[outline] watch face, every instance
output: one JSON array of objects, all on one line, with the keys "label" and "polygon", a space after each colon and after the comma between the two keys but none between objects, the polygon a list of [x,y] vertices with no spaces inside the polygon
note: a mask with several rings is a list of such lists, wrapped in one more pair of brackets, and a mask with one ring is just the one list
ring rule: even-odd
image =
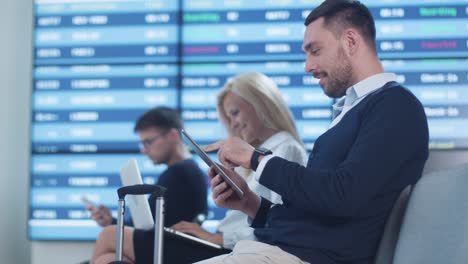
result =
[{"label": "watch face", "polygon": [[256,149],[256,150],[259,154],[264,155],[272,154],[271,150],[261,147],[259,148]]}]

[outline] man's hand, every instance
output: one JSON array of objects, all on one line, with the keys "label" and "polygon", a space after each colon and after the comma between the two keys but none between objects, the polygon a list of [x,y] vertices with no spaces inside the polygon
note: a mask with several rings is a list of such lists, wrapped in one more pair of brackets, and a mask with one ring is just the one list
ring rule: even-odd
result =
[{"label": "man's hand", "polygon": [[99,225],[104,227],[112,224],[112,216],[110,210],[106,207],[102,205],[100,205],[96,207],[90,204],[88,204],[85,209],[92,213],[91,214],[91,218],[99,224]]},{"label": "man's hand", "polygon": [[251,191],[243,177],[242,177],[233,170],[223,167],[224,172],[228,175],[231,180],[244,192],[243,198],[239,198],[236,194],[234,190],[224,181],[220,175],[217,175],[215,170],[211,166],[208,173],[208,174],[211,179],[211,187],[213,199],[218,206],[242,211],[251,217],[254,218],[260,206],[261,199],[258,195]]},{"label": "man's hand", "polygon": [[240,166],[250,170],[250,160],[254,151],[254,147],[237,137],[233,137],[226,140],[222,140],[211,144],[205,147],[205,151],[209,152],[214,150],[219,149],[218,153],[218,157],[221,163],[222,163],[228,167],[235,167]]},{"label": "man's hand", "polygon": [[171,227],[173,229],[192,235],[197,237],[214,243],[222,246],[223,244],[223,238],[222,234],[214,234],[210,233],[205,230],[199,225],[198,224],[184,221],[181,221]]}]

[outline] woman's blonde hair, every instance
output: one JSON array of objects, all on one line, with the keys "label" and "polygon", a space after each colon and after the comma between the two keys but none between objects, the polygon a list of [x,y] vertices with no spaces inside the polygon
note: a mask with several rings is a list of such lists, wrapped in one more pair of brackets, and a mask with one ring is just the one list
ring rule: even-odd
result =
[{"label": "woman's blonde hair", "polygon": [[238,136],[229,124],[229,119],[223,107],[223,103],[226,95],[231,92],[237,95],[250,104],[254,108],[258,118],[262,122],[265,127],[278,131],[287,131],[300,143],[302,143],[298,133],[290,111],[281,95],[277,86],[274,81],[262,73],[254,72],[241,74],[228,81],[219,93],[217,99],[217,108],[221,122],[227,127],[230,136]]}]

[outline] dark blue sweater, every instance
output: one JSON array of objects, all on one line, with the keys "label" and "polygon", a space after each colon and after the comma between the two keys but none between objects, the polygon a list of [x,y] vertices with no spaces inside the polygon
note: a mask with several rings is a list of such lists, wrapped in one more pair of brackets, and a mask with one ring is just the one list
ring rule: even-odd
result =
[{"label": "dark blue sweater", "polygon": [[307,168],[278,157],[272,158],[266,165],[260,179],[260,183],[281,195],[284,203],[270,208],[270,203],[263,199],[261,207],[252,224],[255,228],[255,235],[262,242],[278,246],[284,250],[310,263],[372,263],[387,218],[400,192],[409,184],[413,184],[420,178],[428,153],[428,131],[427,120],[422,106],[413,94],[394,82],[390,82],[380,89],[369,95],[347,113],[339,123],[318,138],[308,161]]}]

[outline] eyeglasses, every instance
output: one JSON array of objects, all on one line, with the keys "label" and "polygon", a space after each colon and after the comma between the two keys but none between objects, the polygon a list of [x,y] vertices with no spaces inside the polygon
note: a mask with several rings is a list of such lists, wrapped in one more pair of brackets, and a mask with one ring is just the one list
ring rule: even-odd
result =
[{"label": "eyeglasses", "polygon": [[160,135],[156,135],[150,138],[145,139],[139,142],[139,148],[142,149],[148,149],[153,143],[164,135],[165,134],[158,134]]}]

